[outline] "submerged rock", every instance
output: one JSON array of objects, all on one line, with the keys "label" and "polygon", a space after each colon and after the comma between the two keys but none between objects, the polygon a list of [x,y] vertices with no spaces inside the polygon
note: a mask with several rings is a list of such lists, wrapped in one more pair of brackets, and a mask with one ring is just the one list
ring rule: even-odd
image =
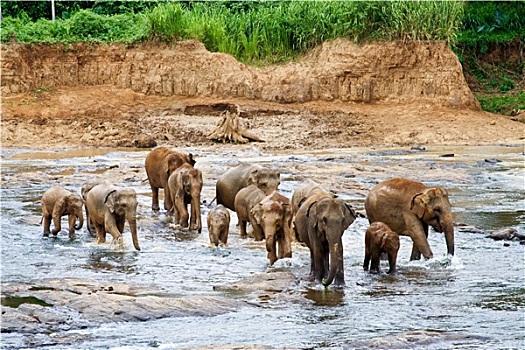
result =
[{"label": "submerged rock", "polygon": [[488,237],[493,239],[496,240],[511,240],[513,236],[513,235],[517,233],[517,230],[513,228],[508,228],[495,232],[491,233]]}]

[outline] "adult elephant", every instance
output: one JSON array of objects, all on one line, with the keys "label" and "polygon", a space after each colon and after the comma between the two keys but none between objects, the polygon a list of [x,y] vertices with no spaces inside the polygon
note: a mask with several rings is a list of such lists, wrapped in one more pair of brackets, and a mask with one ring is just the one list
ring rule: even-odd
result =
[{"label": "adult elephant", "polygon": [[298,240],[305,243],[310,250],[311,262],[311,267],[310,274],[313,278],[315,282],[327,286],[333,283],[337,286],[345,286],[344,275],[342,237],[344,232],[356,218],[356,214],[352,207],[340,199],[335,197],[332,193],[317,188],[310,191],[310,193],[300,205],[295,218],[295,228]]},{"label": "adult elephant", "polygon": [[[75,230],[78,230],[82,228],[84,219],[82,209],[84,203],[81,197],[77,194],[72,193],[59,186],[55,186],[47,190],[43,195],[41,200],[42,208],[42,218],[44,229],[43,235],[46,237],[51,233],[56,236],[61,230],[61,217],[66,215],[68,216],[69,230],[69,238],[75,238]],[[51,220],[53,220],[54,229],[50,231]],[[78,218],[78,226],[76,223]]]},{"label": "adult elephant", "polygon": [[428,229],[430,225],[438,232],[444,232],[448,254],[454,255],[454,232],[451,205],[448,198],[448,192],[442,187],[428,187],[421,183],[403,178],[395,178],[380,183],[371,190],[365,201],[365,209],[370,223],[378,221],[383,222],[400,235],[410,236],[413,242],[413,247],[410,260],[420,260],[421,253],[426,259],[432,258],[433,254],[428,243]]},{"label": "adult elephant", "polygon": [[88,206],[90,217],[95,227],[97,236],[97,243],[104,243],[106,240],[106,233],[111,233],[113,240],[119,247],[123,245],[122,235],[124,228],[126,219],[129,223],[133,244],[135,249],[140,251],[137,234],[136,215],[137,203],[136,194],[133,189],[124,189],[108,184],[99,184],[94,187],[88,192],[86,204]]},{"label": "adult elephant", "polygon": [[148,154],[145,161],[145,166],[148,179],[152,192],[152,210],[157,211],[159,210],[159,201],[158,197],[159,189],[164,189],[164,210],[171,210],[173,204],[172,197],[169,193],[168,181],[169,177],[177,168],[186,163],[192,166],[196,163],[191,153],[187,155],[182,153],[177,152],[167,147],[157,147]]},{"label": "adult elephant", "polygon": [[[190,219],[189,230],[196,230],[201,234],[202,226],[200,201],[203,184],[202,172],[189,164],[186,163],[182,165],[171,174],[168,180],[169,192],[172,197],[173,206],[170,211],[172,211],[175,219],[175,223],[184,228],[188,227],[188,219]],[[191,218],[186,207],[190,205],[191,211]]]},{"label": "adult elephant", "polygon": [[252,184],[258,187],[267,195],[268,195],[277,190],[280,183],[280,173],[276,170],[267,168],[256,164],[243,163],[235,167],[226,171],[218,180],[216,184],[216,193],[217,203],[223,205],[229,209],[235,211],[234,203],[236,194],[242,189]]}]

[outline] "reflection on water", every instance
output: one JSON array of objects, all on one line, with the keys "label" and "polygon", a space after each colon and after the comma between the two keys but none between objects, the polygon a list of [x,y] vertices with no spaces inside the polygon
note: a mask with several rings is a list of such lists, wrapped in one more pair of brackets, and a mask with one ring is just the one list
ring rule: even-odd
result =
[{"label": "reflection on water", "polygon": [[345,294],[343,289],[325,288],[313,289],[307,289],[303,294],[306,298],[312,301],[319,306],[330,306],[328,307],[339,306],[344,303],[344,298]]},{"label": "reflection on water", "polygon": [[[227,248],[210,249],[205,217],[210,208],[203,206],[203,230],[202,234],[172,228],[164,210],[156,213],[151,210],[151,192],[143,168],[146,151],[84,149],[70,151],[23,154],[21,150],[2,150],[3,169],[1,194],[2,282],[39,280],[70,277],[129,283],[145,287],[141,295],[186,297],[217,296],[242,300],[253,297],[235,288],[214,290],[213,286],[235,286],[239,280],[280,269],[300,277],[301,282],[283,290],[265,287],[242,308],[219,316],[141,321],[139,326],[122,323],[91,325],[86,328],[61,331],[52,335],[2,334],[2,346],[8,348],[55,346],[58,339],[67,339],[61,348],[116,348],[139,349],[154,346],[167,349],[223,346],[229,348],[234,344],[266,346],[270,348],[389,348],[471,349],[521,348],[524,331],[523,314],[525,307],[524,246],[512,241],[508,248],[479,234],[456,231],[456,257],[448,259],[444,235],[430,231],[429,242],[434,254],[434,260],[409,262],[412,241],[402,236],[397,275],[363,273],[364,233],[369,223],[359,218],[343,236],[346,287],[342,289],[310,286],[306,280],[310,265],[309,249],[294,244],[293,258],[269,267],[264,243],[240,238],[233,213]],[[390,177],[402,176],[449,189],[456,222],[463,222],[486,230],[513,227],[525,235],[524,212],[517,206],[524,201],[522,148],[428,147],[426,152],[413,152],[405,150],[375,151],[371,156],[370,149],[326,150],[320,152],[268,155],[247,147],[218,153],[201,150],[198,164],[204,175],[203,200],[210,203],[215,194],[215,181],[229,165],[244,161],[259,162],[277,167],[288,181],[282,181],[282,192],[289,197],[299,183],[310,178],[320,181],[359,210],[370,187]],[[105,245],[97,245],[83,228],[72,241],[64,231],[56,238],[42,239],[42,227],[37,225],[41,212],[39,201],[44,190],[56,184],[77,192],[84,181],[93,178],[94,173],[119,185],[134,188],[138,195],[138,232],[142,252],[133,251],[128,225],[124,233],[125,249],[116,251]],[[482,161],[486,158],[502,159],[496,165]],[[455,158],[439,158],[444,153],[456,153]]]},{"label": "reflection on water", "polygon": [[137,272],[137,252],[126,252],[112,251],[101,250],[89,252],[87,264],[78,266],[82,268],[92,269],[98,271],[113,271],[126,274],[133,274]]}]

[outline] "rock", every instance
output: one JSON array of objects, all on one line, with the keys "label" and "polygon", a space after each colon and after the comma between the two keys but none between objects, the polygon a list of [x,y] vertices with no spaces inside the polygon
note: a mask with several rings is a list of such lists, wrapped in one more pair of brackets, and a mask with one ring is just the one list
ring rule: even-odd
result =
[{"label": "rock", "polygon": [[152,148],[157,146],[157,143],[155,139],[149,135],[141,135],[137,137],[133,142],[134,147],[139,148]]},{"label": "rock", "polygon": [[506,228],[508,229],[501,230],[490,234],[488,237],[493,239],[496,240],[510,240],[515,233],[517,233],[517,230],[513,228]]},{"label": "rock", "polygon": [[2,300],[8,297],[40,300],[52,305],[47,307],[26,302],[16,308],[6,306],[2,306],[2,332],[41,333],[48,330],[54,331],[68,329],[80,329],[92,325],[110,322],[127,322],[142,321],[169,317],[208,316],[217,315],[232,311],[246,304],[242,301],[230,299],[224,297],[208,296],[184,298],[165,297],[151,294],[159,291],[123,283],[113,283],[109,285],[94,280],[72,279],[50,279],[37,281],[30,284],[11,282],[2,285]]},{"label": "rock", "polygon": [[491,159],[485,159],[485,162],[490,163],[497,163],[501,162],[501,160],[493,158],[489,158]]},{"label": "rock", "polygon": [[453,157],[456,155],[452,153],[448,153],[450,154],[445,154],[439,156],[441,157]]}]

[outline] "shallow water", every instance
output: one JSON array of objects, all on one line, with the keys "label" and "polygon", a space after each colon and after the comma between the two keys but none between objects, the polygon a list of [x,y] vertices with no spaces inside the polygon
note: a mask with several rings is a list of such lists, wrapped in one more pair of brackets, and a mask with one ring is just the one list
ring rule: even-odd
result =
[{"label": "shallow water", "polygon": [[[246,307],[219,316],[168,318],[138,323],[111,323],[58,332],[50,337],[68,337],[78,340],[56,348],[89,348],[138,349],[151,347],[165,349],[227,344],[264,345],[272,347],[345,349],[378,347],[385,348],[476,349],[524,348],[525,302],[524,246],[514,241],[507,247],[480,234],[456,232],[456,256],[449,261],[443,235],[430,231],[429,242],[436,258],[429,261],[409,262],[412,241],[402,236],[396,276],[370,275],[362,271],[366,219],[358,218],[343,236],[346,286],[343,290],[316,288],[303,281],[288,293],[290,298],[274,298],[271,292],[265,300],[257,300],[258,307]],[[230,226],[229,248],[210,249],[206,226],[201,234],[171,230],[164,212],[154,213],[150,210],[151,199],[143,165],[147,152],[140,150],[89,149],[39,152],[3,148],[2,153],[1,226],[2,248],[2,282],[71,277],[138,284],[149,287],[149,293],[179,297],[221,295],[233,298],[244,297],[213,290],[213,286],[231,283],[254,274],[283,269],[303,278],[309,271],[309,251],[305,248],[294,244],[292,258],[278,261],[274,267],[269,267],[264,244],[239,237],[234,214]],[[368,189],[384,179],[400,176],[448,188],[456,222],[469,223],[486,231],[513,227],[525,235],[524,155],[522,147],[430,147],[424,153],[402,149],[346,149],[312,152],[264,154],[255,149],[239,148],[184,150],[198,155],[197,164],[204,176],[203,200],[208,203],[214,198],[214,183],[221,172],[241,161],[270,164],[281,171],[281,192],[289,197],[298,184],[309,178],[325,184],[360,211]],[[123,251],[112,250],[108,244],[97,246],[83,228],[76,241],[70,241],[64,231],[55,239],[42,237],[40,199],[45,189],[58,184],[78,193],[83,182],[96,176],[106,178],[120,186],[134,188],[138,194],[139,241],[143,251],[134,252],[127,226],[124,235],[126,247]],[[39,347],[49,341],[38,335],[2,333],[2,347]],[[209,208],[203,205],[203,225]],[[439,157],[452,152],[455,157]]]}]

